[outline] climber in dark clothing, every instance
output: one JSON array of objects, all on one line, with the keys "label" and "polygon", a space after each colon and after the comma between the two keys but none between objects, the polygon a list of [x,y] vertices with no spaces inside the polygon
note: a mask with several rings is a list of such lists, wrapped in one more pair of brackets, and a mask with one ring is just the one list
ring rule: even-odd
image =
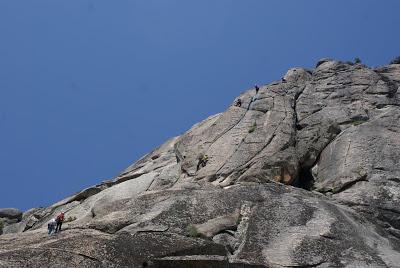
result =
[{"label": "climber in dark clothing", "polygon": [[258,85],[255,85],[255,89],[256,93],[255,94],[251,99],[251,100],[247,109],[250,110],[250,109],[252,105],[259,97],[259,89],[260,89]]},{"label": "climber in dark clothing", "polygon": [[196,169],[196,171],[199,171],[201,164],[202,166],[202,161],[203,160],[199,159]]},{"label": "climber in dark clothing", "polygon": [[242,103],[241,99],[238,99],[235,104],[235,106],[240,107],[241,107]]},{"label": "climber in dark clothing", "polygon": [[202,167],[205,167],[208,161],[208,156],[206,155],[202,155],[204,156],[200,156],[199,159],[197,166],[196,172],[197,171]]}]

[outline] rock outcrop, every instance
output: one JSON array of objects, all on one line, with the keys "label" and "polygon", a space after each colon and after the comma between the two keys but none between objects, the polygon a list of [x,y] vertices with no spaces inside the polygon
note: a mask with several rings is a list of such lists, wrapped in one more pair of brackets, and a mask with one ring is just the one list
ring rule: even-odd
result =
[{"label": "rock outcrop", "polygon": [[[84,190],[49,207],[29,210],[19,217],[18,222],[7,224],[0,239],[0,267],[281,267],[400,267],[400,64],[394,64],[375,69],[371,69],[361,64],[351,64],[326,59],[319,61],[315,69],[293,68],[279,81],[243,92],[225,112],[212,116],[197,124],[181,136],[171,139],[130,166],[117,177]],[[60,234],[48,236],[46,232],[47,222],[62,211],[66,212],[66,221]]]},{"label": "rock outcrop", "polygon": [[0,210],[0,236],[3,232],[3,229],[10,225],[12,225],[21,221],[23,213],[19,210],[15,208],[3,208],[1,209]]},{"label": "rock outcrop", "polygon": [[15,208],[2,208],[4,209],[0,209],[0,218],[2,218],[8,220],[14,220],[19,221],[22,219],[22,215],[23,213],[19,210]]}]

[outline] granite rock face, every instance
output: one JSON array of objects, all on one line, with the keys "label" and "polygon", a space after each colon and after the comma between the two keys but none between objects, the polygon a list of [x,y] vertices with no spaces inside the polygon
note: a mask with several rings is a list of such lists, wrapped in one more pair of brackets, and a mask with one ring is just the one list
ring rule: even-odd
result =
[{"label": "granite rock face", "polygon": [[11,225],[13,225],[21,221],[22,219],[22,215],[23,213],[19,210],[15,208],[3,208],[1,209],[0,210],[0,235],[4,233],[4,229]]},{"label": "granite rock face", "polygon": [[[371,69],[361,64],[349,64],[324,58],[313,70],[291,68],[281,80],[242,93],[225,112],[212,116],[197,124],[181,136],[171,139],[130,166],[117,177],[84,190],[49,207],[29,210],[22,215],[17,222],[5,225],[0,241],[0,267],[155,267],[400,267],[400,95],[400,64],[394,64],[375,69]],[[61,211],[66,212],[66,221],[60,234],[48,236],[46,232],[47,222]]]},{"label": "granite rock face", "polygon": [[21,220],[22,219],[22,215],[23,213],[19,210],[15,208],[2,208],[4,209],[0,209],[0,218],[13,219]]}]

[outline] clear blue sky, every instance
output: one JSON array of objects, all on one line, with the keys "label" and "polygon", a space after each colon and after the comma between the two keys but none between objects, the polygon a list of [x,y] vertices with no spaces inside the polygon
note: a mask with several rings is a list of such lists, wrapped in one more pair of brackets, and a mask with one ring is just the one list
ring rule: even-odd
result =
[{"label": "clear blue sky", "polygon": [[32,207],[46,206],[84,188],[116,175],[135,160],[169,138],[182,133],[194,124],[210,115],[224,110],[239,93],[256,83],[264,84],[281,78],[288,68],[298,66],[313,67],[319,58],[330,57],[342,60],[351,60],[358,56],[369,66],[383,65],[400,54],[400,1],[358,0],[327,1],[207,0],[144,0],[138,1],[66,0],[30,1],[1,0],[0,5],[0,207],[15,207],[25,210]]}]

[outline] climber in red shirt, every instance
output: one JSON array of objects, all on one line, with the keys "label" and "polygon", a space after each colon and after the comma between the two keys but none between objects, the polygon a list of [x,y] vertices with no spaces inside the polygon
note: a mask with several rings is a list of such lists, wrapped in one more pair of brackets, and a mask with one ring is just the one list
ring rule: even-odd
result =
[{"label": "climber in red shirt", "polygon": [[55,231],[56,233],[61,231],[61,227],[64,220],[64,212],[61,212],[56,218],[56,227]]}]

